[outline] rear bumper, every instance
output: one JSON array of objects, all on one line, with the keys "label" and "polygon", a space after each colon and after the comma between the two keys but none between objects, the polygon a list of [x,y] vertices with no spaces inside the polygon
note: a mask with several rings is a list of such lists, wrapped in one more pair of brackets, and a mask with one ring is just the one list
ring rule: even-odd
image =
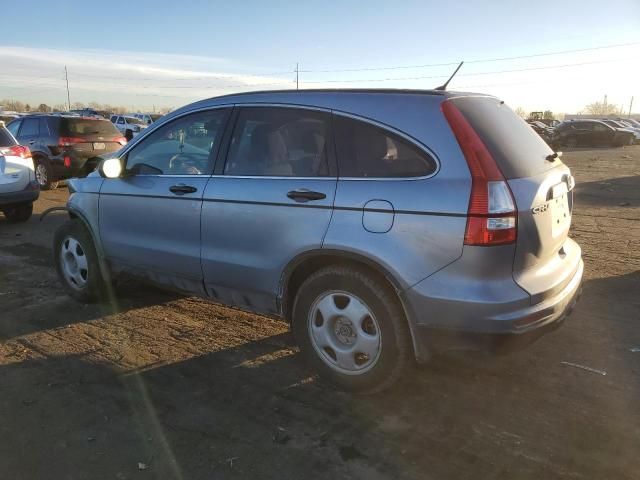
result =
[{"label": "rear bumper", "polygon": [[[73,177],[84,177],[93,171],[101,160],[100,155],[104,155],[118,150],[118,148],[107,147],[103,150],[99,150],[97,154],[79,154],[78,152],[70,151],[64,152],[59,155],[50,157],[50,162],[56,179],[65,179]],[[65,156],[70,159],[70,165],[65,167],[64,160]]]},{"label": "rear bumper", "polygon": [[[405,305],[412,320],[414,339],[418,352],[438,352],[450,350],[480,350],[498,353],[516,350],[525,347],[550,331],[555,330],[572,311],[580,295],[584,265],[581,257],[572,277],[560,291],[531,306],[530,297],[521,289],[522,299],[515,288],[500,285],[506,289],[500,293],[501,301],[487,297],[486,302],[481,302],[463,289],[456,291],[456,287],[450,287],[446,298],[433,298],[420,284],[404,293]],[[429,312],[435,312],[439,317],[433,318]]]},{"label": "rear bumper", "polygon": [[0,193],[0,206],[9,206],[35,202],[38,199],[40,191],[37,181],[31,181],[25,189],[19,191],[6,193]]}]

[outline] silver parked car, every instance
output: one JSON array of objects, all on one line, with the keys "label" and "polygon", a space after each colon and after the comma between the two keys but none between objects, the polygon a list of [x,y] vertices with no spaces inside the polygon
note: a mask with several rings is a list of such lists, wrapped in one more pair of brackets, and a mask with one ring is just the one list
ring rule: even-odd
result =
[{"label": "silver parked car", "polygon": [[569,170],[539,136],[505,104],[492,96],[435,91],[360,90],[322,91],[247,92],[201,101],[172,112],[125,146],[117,158],[105,159],[94,174],[70,181],[68,208],[71,220],[57,231],[54,242],[55,263],[61,280],[70,294],[83,302],[101,297],[114,277],[125,272],[173,288],[257,313],[281,317],[289,321],[304,354],[323,375],[347,390],[371,392],[385,389],[399,377],[412,357],[425,362],[433,352],[450,348],[509,349],[525,345],[559,325],[573,307],[580,291],[583,268],[580,248],[568,235],[571,220],[573,179]]}]

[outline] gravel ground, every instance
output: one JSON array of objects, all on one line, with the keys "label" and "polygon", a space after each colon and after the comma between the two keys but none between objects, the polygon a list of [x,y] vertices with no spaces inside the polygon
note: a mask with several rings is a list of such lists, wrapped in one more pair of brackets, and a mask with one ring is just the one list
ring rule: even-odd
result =
[{"label": "gravel ground", "polygon": [[[563,157],[578,181],[572,235],[582,246],[586,267],[583,299],[565,325],[522,352],[502,357],[446,355],[411,370],[394,390],[365,398],[338,392],[318,381],[303,365],[284,323],[166,292],[131,281],[122,282],[111,304],[84,306],[70,300],[59,286],[51,261],[51,234],[66,218],[60,212],[39,223],[39,211],[65,203],[66,189],[43,193],[29,223],[10,226],[0,214],[0,479],[232,479],[237,478],[498,479],[640,479],[640,162],[640,146],[613,149],[567,151]],[[606,373],[584,370],[561,362],[586,366]]]}]

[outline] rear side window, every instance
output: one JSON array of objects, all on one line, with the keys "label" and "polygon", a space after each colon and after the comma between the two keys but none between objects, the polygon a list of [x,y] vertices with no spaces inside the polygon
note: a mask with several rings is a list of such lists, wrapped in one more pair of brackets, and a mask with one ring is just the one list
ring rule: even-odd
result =
[{"label": "rear side window", "polygon": [[505,103],[494,97],[471,97],[454,97],[450,99],[463,114],[483,141],[495,160],[503,174],[508,179],[534,176],[556,167],[560,163],[546,161],[546,157],[554,151],[512,110]]},{"label": "rear side window", "polygon": [[64,118],[61,122],[61,136],[89,136],[98,135],[107,137],[115,137],[121,135],[111,122],[104,120],[97,120],[77,118]]},{"label": "rear side window", "polygon": [[252,176],[282,176],[313,177],[328,175],[327,149],[329,134],[329,113],[293,108],[248,107],[241,110],[236,123],[224,172],[227,175]]},{"label": "rear side window", "polygon": [[50,134],[49,129],[47,122],[47,120],[44,116],[39,119],[39,128],[40,136],[47,136]]},{"label": "rear side window", "polygon": [[0,127],[0,147],[7,147],[16,145],[17,143],[16,141],[6,128]]},{"label": "rear side window", "polygon": [[398,178],[426,176],[436,171],[436,163],[434,159],[416,146],[391,132],[362,121],[336,115],[334,119],[334,124],[339,173],[340,177],[377,178]]},{"label": "rear side window", "polygon": [[23,120],[22,126],[20,130],[20,136],[37,136],[39,133],[39,118],[28,118]]}]

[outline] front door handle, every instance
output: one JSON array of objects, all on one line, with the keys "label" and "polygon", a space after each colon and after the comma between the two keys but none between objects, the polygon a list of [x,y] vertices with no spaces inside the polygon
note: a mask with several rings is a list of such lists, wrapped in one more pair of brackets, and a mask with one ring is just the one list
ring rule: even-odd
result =
[{"label": "front door handle", "polygon": [[287,192],[287,197],[294,200],[298,202],[303,202],[315,200],[321,200],[326,198],[325,194],[320,192],[312,191],[305,189],[299,189],[295,190]]},{"label": "front door handle", "polygon": [[189,185],[182,184],[178,184],[170,187],[169,190],[173,193],[177,195],[183,195],[189,193],[195,193],[197,190],[197,188]]},{"label": "front door handle", "polygon": [[35,143],[35,140],[29,140],[29,142],[28,143],[32,145]]}]

